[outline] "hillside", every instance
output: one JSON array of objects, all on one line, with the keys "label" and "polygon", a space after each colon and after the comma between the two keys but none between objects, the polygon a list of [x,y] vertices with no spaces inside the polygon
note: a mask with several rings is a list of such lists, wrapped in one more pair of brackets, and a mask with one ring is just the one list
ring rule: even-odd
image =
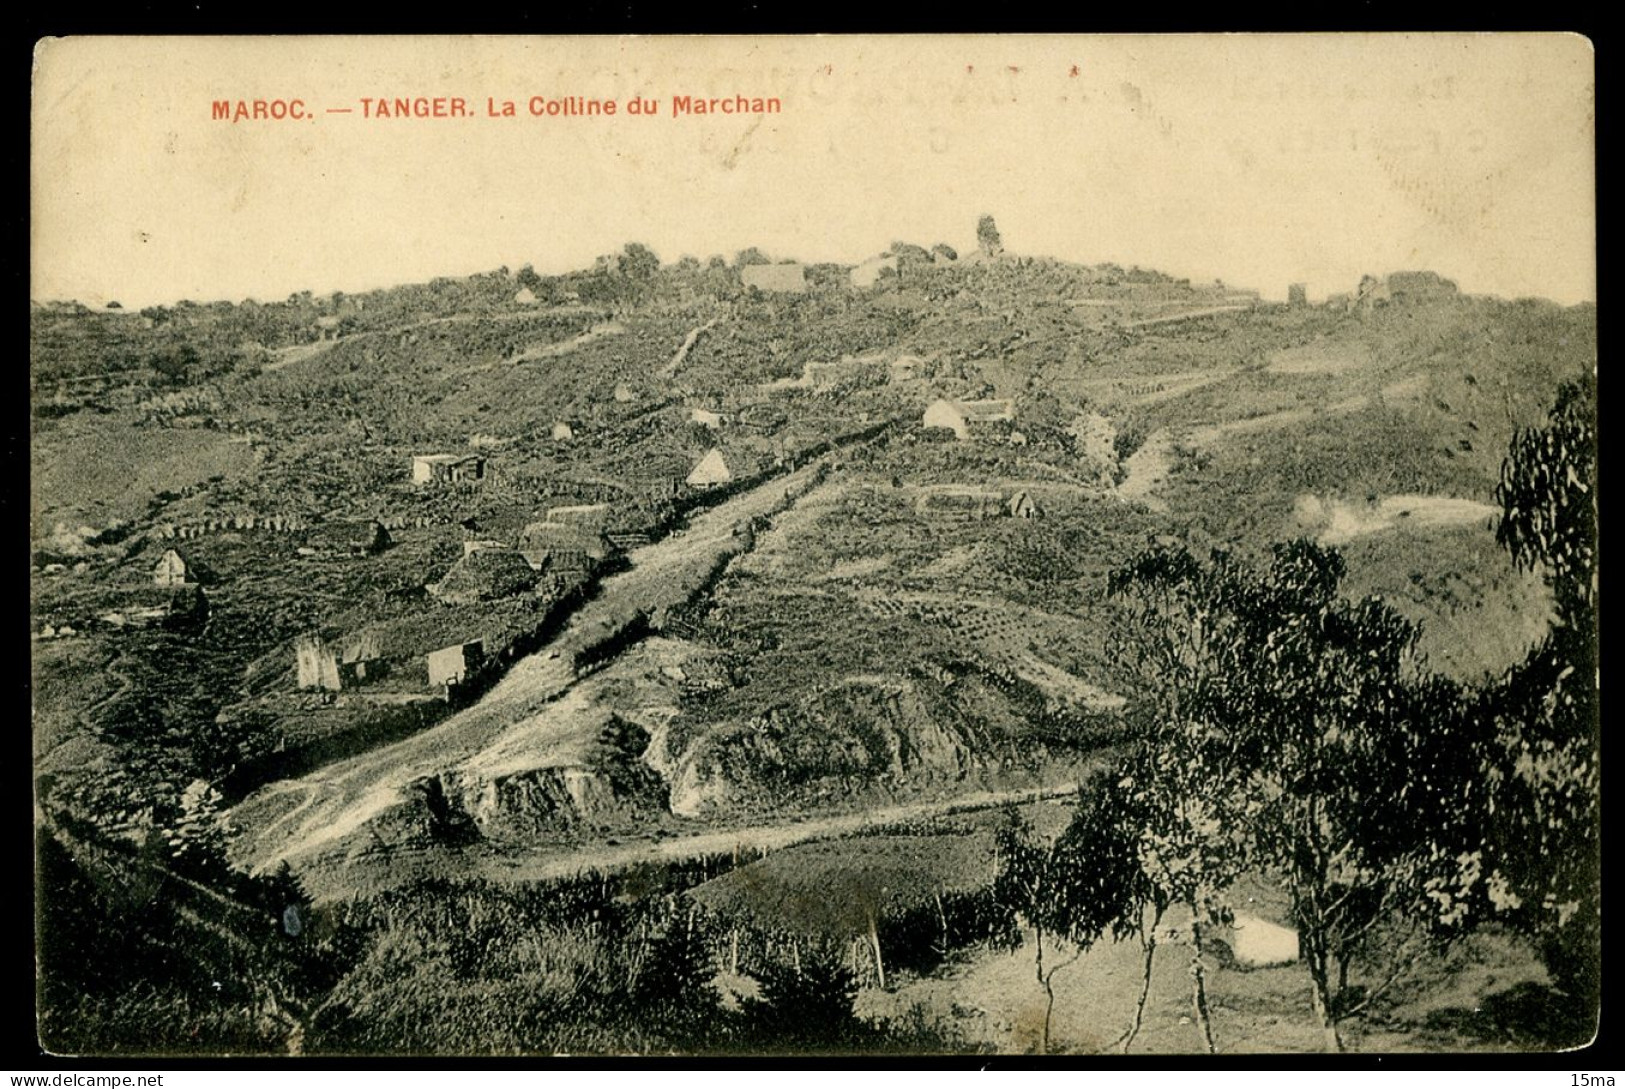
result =
[{"label": "hillside", "polygon": [[[805,821],[853,830],[873,811],[927,814],[1070,791],[1102,755],[1133,736],[1143,705],[1121,661],[1124,626],[1107,578],[1150,542],[1175,541],[1261,558],[1277,540],[1308,535],[1342,550],[1350,595],[1378,595],[1421,625],[1427,665],[1464,682],[1504,672],[1548,631],[1552,604],[1538,574],[1517,570],[1495,542],[1496,482],[1514,429],[1541,422],[1560,383],[1595,370],[1596,309],[1426,291],[1319,306],[1262,304],[1254,294],[1138,270],[1005,256],[949,260],[912,247],[864,287],[839,266],[812,266],[781,291],[745,285],[748,263],[649,265],[632,248],[592,270],[555,278],[505,271],[355,295],[98,312],[56,303],[31,310],[34,768],[43,810],[134,844],[184,811],[195,780],[218,789],[234,862],[262,876],[288,863],[312,898],[329,903],[451,873],[507,881],[586,868],[633,850],[686,860],[733,834],[790,844]],[[517,575],[480,582],[481,549]],[[991,960],[965,970],[992,976],[1014,968]]]}]

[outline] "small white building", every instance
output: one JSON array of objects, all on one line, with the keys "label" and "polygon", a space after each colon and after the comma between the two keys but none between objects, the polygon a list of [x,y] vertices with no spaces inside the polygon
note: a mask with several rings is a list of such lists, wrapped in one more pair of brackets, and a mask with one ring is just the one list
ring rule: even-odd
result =
[{"label": "small white building", "polygon": [[712,488],[732,482],[733,475],[719,448],[712,448],[696,465],[685,481],[690,487],[703,488]]},{"label": "small white building", "polygon": [[741,271],[742,282],[746,288],[754,288],[766,292],[791,293],[805,293],[808,289],[804,266],[797,263],[780,264],[757,264],[744,266]]},{"label": "small white building", "polygon": [[976,428],[1014,421],[1015,416],[1012,402],[1004,400],[959,401],[939,398],[926,408],[922,420],[922,427],[951,429],[959,440],[967,440]]},{"label": "small white building", "polygon": [[428,680],[431,687],[440,686],[452,687],[464,683],[485,661],[483,641],[474,640],[438,649],[427,656]]},{"label": "small white building", "polygon": [[153,577],[155,585],[168,588],[174,588],[197,583],[197,579],[191,564],[178,550],[172,548],[165,551],[153,569]]},{"label": "small white building", "polygon": [[442,482],[452,483],[483,479],[486,459],[479,455],[429,454],[425,455],[414,455],[412,459],[412,479],[415,484]]},{"label": "small white building", "polygon": [[315,635],[305,635],[296,640],[294,645],[297,673],[297,687],[301,689],[320,688],[338,692],[343,687],[339,671],[336,652],[326,645],[324,641]]},{"label": "small white building", "polygon": [[1006,506],[1011,517],[1022,519],[1035,519],[1043,517],[1043,511],[1028,491],[1023,490],[1016,493],[1008,502]]}]

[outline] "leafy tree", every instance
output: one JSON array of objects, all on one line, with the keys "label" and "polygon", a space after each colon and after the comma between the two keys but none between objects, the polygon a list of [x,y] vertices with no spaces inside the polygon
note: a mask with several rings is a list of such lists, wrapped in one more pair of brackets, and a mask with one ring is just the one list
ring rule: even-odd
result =
[{"label": "leafy tree", "polygon": [[1046,932],[1063,940],[1070,928],[1064,903],[1067,898],[1061,886],[1071,875],[1057,865],[1053,850],[1034,840],[1031,831],[1011,810],[995,839],[1000,868],[993,888],[996,901],[1014,911],[1032,927],[1034,932],[1034,968],[1036,980],[1045,993],[1046,1002],[1039,1047],[1039,1054],[1049,1054],[1051,1022],[1055,1000],[1053,984],[1057,973],[1077,961],[1089,947],[1085,942],[1074,942],[1071,954],[1057,961],[1053,957],[1046,963]]},{"label": "leafy tree", "polygon": [[1135,839],[1140,877],[1152,891],[1144,902],[1186,908],[1191,918],[1192,1014],[1207,1051],[1216,1051],[1206,990],[1205,935],[1232,921],[1225,893],[1244,867],[1248,848],[1243,817],[1248,770],[1232,746],[1224,718],[1230,678],[1243,649],[1234,606],[1244,592],[1244,573],[1221,553],[1204,566],[1182,548],[1158,547],[1146,551],[1112,576],[1108,589],[1126,605],[1132,635],[1121,653],[1153,709],[1148,729],[1125,767],[1120,785],[1128,802],[1123,814]]},{"label": "leafy tree", "polygon": [[[1375,597],[1352,603],[1337,593],[1346,568],[1339,553],[1304,540],[1277,546],[1271,567],[1238,601],[1246,651],[1236,665],[1226,717],[1250,774],[1247,821],[1257,862],[1284,875],[1312,984],[1312,1003],[1330,1050],[1342,1050],[1341,1021],[1364,1011],[1432,946],[1472,923],[1471,899],[1482,870],[1482,825],[1474,818],[1483,749],[1452,685],[1421,674],[1415,648],[1419,630]],[[1362,953],[1386,972],[1379,983],[1350,984],[1350,965]],[[1373,934],[1384,934],[1382,948],[1373,947]]]},{"label": "leafy tree", "polygon": [[[1148,925],[1143,914],[1157,897],[1138,866],[1135,842],[1121,816],[1126,799],[1106,777],[1081,787],[1077,807],[1069,825],[1053,844],[1040,844],[1012,809],[996,835],[999,869],[994,888],[995,901],[1019,914],[1034,930],[1034,974],[1047,999],[1040,1041],[1041,1054],[1049,1051],[1056,974],[1076,962],[1106,934],[1120,940],[1132,934],[1148,936],[1145,979],[1148,988],[1151,952],[1155,947],[1155,930],[1166,904],[1158,904]],[[1046,933],[1053,939],[1048,952],[1055,953],[1054,939],[1072,946],[1072,954],[1046,960]],[[1147,993],[1142,991],[1133,1025],[1124,1035],[1124,1050],[1137,1032]]]},{"label": "leafy tree", "polygon": [[646,282],[652,279],[660,269],[660,259],[647,245],[634,242],[626,244],[617,264],[621,274],[635,281]]},{"label": "leafy tree", "polygon": [[[1276,546],[1273,563],[1259,575],[1219,551],[1204,563],[1178,547],[1153,547],[1112,577],[1112,591],[1127,601],[1134,631],[1130,655],[1155,711],[1153,725],[1123,777],[1132,801],[1124,817],[1138,829],[1144,877],[1171,903],[1187,906],[1193,916],[1193,1006],[1206,1043],[1213,1047],[1203,988],[1203,929],[1231,921],[1225,891],[1246,868],[1278,874],[1289,893],[1312,986],[1311,1002],[1331,1050],[1341,1050],[1340,1022],[1367,1009],[1426,949],[1471,925],[1483,866],[1482,778],[1487,738],[1453,686],[1422,672],[1414,651],[1418,630],[1376,599],[1350,602],[1338,594],[1345,567],[1339,554],[1304,540]],[[1350,983],[1350,967],[1361,954],[1387,974],[1378,983]]]},{"label": "leafy tree", "polygon": [[1574,1003],[1576,1017],[1595,1018],[1600,990],[1600,797],[1597,620],[1597,425],[1595,377],[1563,386],[1544,426],[1515,432],[1496,493],[1504,511],[1497,538],[1521,568],[1541,571],[1552,592],[1557,620],[1546,639],[1484,696],[1483,713],[1497,725],[1501,759],[1491,779],[1494,794],[1491,875],[1497,908],[1540,942],[1555,983]]}]

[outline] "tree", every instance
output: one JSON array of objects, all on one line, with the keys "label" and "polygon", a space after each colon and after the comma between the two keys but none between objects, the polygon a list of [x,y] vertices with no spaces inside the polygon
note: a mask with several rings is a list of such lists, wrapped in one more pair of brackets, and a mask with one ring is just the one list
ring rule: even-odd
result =
[{"label": "tree", "polygon": [[[1232,920],[1224,894],[1245,866],[1247,847],[1242,811],[1248,769],[1237,758],[1224,727],[1225,689],[1241,651],[1234,605],[1244,591],[1243,572],[1221,553],[1205,566],[1183,549],[1158,546],[1143,553],[1111,577],[1109,591],[1126,604],[1132,636],[1124,648],[1123,659],[1145,693],[1151,721],[1123,771],[1120,785],[1127,803],[1122,815],[1133,838],[1141,878],[1151,891],[1142,900],[1156,905],[1185,907],[1191,918],[1192,1014],[1207,1051],[1216,1051],[1206,990],[1205,935]],[[1146,985],[1155,948],[1154,923],[1147,950]]]},{"label": "tree", "polygon": [[1545,640],[1484,695],[1483,714],[1497,725],[1501,759],[1493,771],[1492,883],[1500,912],[1539,941],[1555,983],[1574,1002],[1576,1017],[1595,1018],[1600,992],[1600,799],[1597,619],[1597,425],[1595,376],[1562,386],[1545,426],[1515,431],[1496,494],[1504,512],[1496,537],[1520,568],[1540,571],[1553,595],[1557,620]]},{"label": "tree", "polygon": [[854,1014],[853,1005],[858,989],[856,975],[827,950],[817,946],[798,953],[796,963],[789,965],[770,959],[757,973],[761,997],[747,1001],[743,1010],[748,1033],[761,1049],[822,1050],[834,1048],[850,1050],[862,1041],[867,1026]]},{"label": "tree", "polygon": [[[1339,553],[1302,540],[1276,546],[1272,567],[1238,599],[1245,651],[1236,665],[1225,715],[1250,774],[1247,822],[1257,861],[1284,876],[1312,985],[1312,1004],[1331,1051],[1342,1051],[1341,1022],[1364,1011],[1437,942],[1471,923],[1470,903],[1482,869],[1482,827],[1475,815],[1483,747],[1453,685],[1422,673],[1416,651],[1419,630],[1375,597],[1352,603],[1338,594],[1346,567]],[[1350,966],[1359,954],[1379,966],[1380,982],[1350,984]]]},{"label": "tree", "polygon": [[[1021,915],[1034,930],[1034,974],[1047,999],[1039,1047],[1047,1054],[1055,999],[1053,984],[1058,972],[1076,962],[1105,935],[1120,940],[1139,935],[1145,954],[1144,983],[1133,1022],[1120,1040],[1125,1053],[1138,1031],[1148,993],[1156,932],[1167,906],[1140,868],[1133,821],[1123,819],[1132,803],[1113,776],[1105,775],[1081,785],[1072,821],[1052,845],[1036,843],[1029,828],[1011,810],[996,837],[999,871],[994,888],[995,901]],[[1073,946],[1072,955],[1046,961],[1045,934]]]},{"label": "tree", "polygon": [[626,245],[618,260],[618,267],[621,274],[635,281],[647,282],[653,278],[660,268],[660,259],[648,246],[634,242]]},{"label": "tree", "polygon": [[1049,1054],[1051,1021],[1055,1002],[1054,979],[1059,971],[1077,962],[1088,948],[1089,939],[1082,935],[1072,943],[1073,952],[1059,961],[1052,958],[1046,963],[1046,931],[1056,938],[1068,938],[1073,932],[1062,883],[1075,875],[1058,865],[1054,850],[1034,841],[1030,828],[1010,810],[995,839],[1000,868],[994,884],[994,899],[1024,919],[1034,930],[1034,976],[1047,997],[1039,1044],[1039,1054]]},{"label": "tree", "polygon": [[[1178,547],[1153,547],[1113,576],[1112,591],[1129,602],[1137,676],[1150,695],[1154,722],[1124,777],[1134,803],[1126,815],[1139,829],[1144,876],[1170,901],[1193,913],[1193,1009],[1211,1049],[1203,985],[1202,928],[1230,921],[1225,890],[1248,868],[1277,875],[1289,893],[1311,984],[1311,1003],[1331,1050],[1342,1050],[1341,1021],[1363,1012],[1433,945],[1470,925],[1482,868],[1483,825],[1479,820],[1486,735],[1455,687],[1422,671],[1415,653],[1417,629],[1375,598],[1352,603],[1338,594],[1345,567],[1340,554],[1304,540],[1276,546],[1271,566],[1259,575],[1218,551],[1205,563]],[[1380,982],[1350,983],[1350,966],[1362,955],[1379,970]],[[1379,947],[1373,936],[1403,934]]]}]

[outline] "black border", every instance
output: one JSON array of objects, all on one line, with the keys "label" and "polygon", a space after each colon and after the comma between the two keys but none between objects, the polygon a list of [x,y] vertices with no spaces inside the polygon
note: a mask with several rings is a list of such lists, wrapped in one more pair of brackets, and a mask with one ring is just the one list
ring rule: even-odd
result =
[{"label": "black border", "polygon": [[[41,37],[78,35],[419,34],[785,34],[1326,32],[1481,31],[1574,33],[1591,40],[1600,74],[1606,56],[1596,14],[1544,3],[1447,4],[1358,0],[1291,8],[1232,4],[1169,12],[1132,4],[1093,9],[990,4],[926,15],[824,3],[778,6],[763,2],[693,3],[562,1],[537,9],[497,6],[479,12],[464,4],[389,9],[385,17],[315,5],[225,3],[212,0],[149,2],[99,12],[85,7],[29,8],[13,23],[11,55],[18,73],[17,132],[8,161],[27,188],[31,68],[34,45]],[[21,1001],[11,1004],[10,1030],[0,1041],[0,1069],[40,1073],[79,1071],[174,1072],[485,1070],[586,1071],[815,1069],[821,1071],[1098,1070],[1109,1079],[1125,1081],[1138,1071],[1207,1070],[1230,1073],[1255,1070],[1552,1071],[1532,1084],[1568,1087],[1570,1072],[1616,1073],[1624,1068],[1608,1014],[1619,989],[1608,969],[1615,959],[1605,938],[1602,1022],[1597,1039],[1586,1048],[1558,1053],[1496,1053],[1076,1056],[883,1056],[799,1058],[770,1056],[439,1058],[373,1057],[120,1058],[55,1056],[41,1051],[34,1029],[33,882],[28,896],[3,901],[14,912],[11,933],[27,932],[30,941],[7,943],[13,959],[6,974]],[[14,862],[33,874],[32,788],[20,771],[33,768],[29,731],[21,728],[33,700],[29,673],[23,674],[14,743],[16,788],[7,795],[6,834],[15,837]],[[0,476],[0,514],[22,521],[21,484],[27,472],[28,401],[26,393],[12,403],[12,424],[4,429],[0,457],[11,471]],[[29,215],[25,204],[11,220],[23,252],[12,273],[19,305],[29,281]],[[30,662],[30,646],[24,635],[13,662]],[[1606,217],[1598,184],[1598,230]],[[1604,177],[1598,128],[1598,179]],[[24,340],[22,375],[26,380],[27,346]]]}]

